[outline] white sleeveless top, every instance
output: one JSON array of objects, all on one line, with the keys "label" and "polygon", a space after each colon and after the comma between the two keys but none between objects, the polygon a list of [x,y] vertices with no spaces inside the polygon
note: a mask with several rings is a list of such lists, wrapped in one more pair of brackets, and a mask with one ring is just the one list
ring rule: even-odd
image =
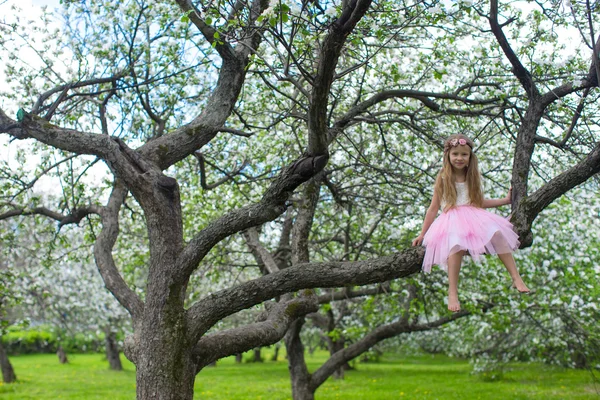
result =
[{"label": "white sleeveless top", "polygon": [[[470,204],[470,200],[467,183],[465,182],[455,182],[455,186],[457,195],[456,202],[456,206],[466,205]],[[445,210],[447,203],[443,200],[441,203],[442,210]]]}]

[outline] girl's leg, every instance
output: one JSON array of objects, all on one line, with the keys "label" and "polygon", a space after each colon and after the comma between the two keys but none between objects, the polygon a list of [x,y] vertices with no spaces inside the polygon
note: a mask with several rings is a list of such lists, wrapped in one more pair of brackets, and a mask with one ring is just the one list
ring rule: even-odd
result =
[{"label": "girl's leg", "polygon": [[527,293],[531,290],[526,286],[521,277],[517,269],[516,264],[512,255],[512,253],[506,253],[504,254],[498,254],[499,258],[505,266],[509,273],[512,279],[514,285],[520,293]]},{"label": "girl's leg", "polygon": [[466,251],[460,251],[453,254],[448,257],[448,278],[449,282],[448,301],[448,310],[455,312],[460,310],[460,304],[458,298],[458,285],[459,275],[462,259]]}]

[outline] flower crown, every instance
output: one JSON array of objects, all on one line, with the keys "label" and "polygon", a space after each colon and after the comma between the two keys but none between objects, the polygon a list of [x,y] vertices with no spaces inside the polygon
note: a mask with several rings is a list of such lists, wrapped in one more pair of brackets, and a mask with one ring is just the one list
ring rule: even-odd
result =
[{"label": "flower crown", "polygon": [[462,138],[459,139],[455,138],[446,143],[444,150],[444,152],[446,152],[450,150],[450,148],[459,146],[460,145],[466,145],[470,147],[472,150],[472,146],[466,139]]}]

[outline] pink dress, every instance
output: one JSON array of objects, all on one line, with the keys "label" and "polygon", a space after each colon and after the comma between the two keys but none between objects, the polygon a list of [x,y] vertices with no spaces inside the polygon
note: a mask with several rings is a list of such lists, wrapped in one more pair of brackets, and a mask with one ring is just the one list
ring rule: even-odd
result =
[{"label": "pink dress", "polygon": [[[474,260],[478,260],[484,254],[500,254],[511,253],[519,247],[518,235],[514,231],[512,224],[506,219],[483,209],[469,205],[468,184],[456,182],[457,198],[456,206],[441,214],[432,224],[424,236],[423,244],[426,248],[423,264],[423,272],[430,273],[432,265],[437,264],[447,272],[447,260],[450,255],[465,249]],[[446,205],[442,203],[442,210]]]}]

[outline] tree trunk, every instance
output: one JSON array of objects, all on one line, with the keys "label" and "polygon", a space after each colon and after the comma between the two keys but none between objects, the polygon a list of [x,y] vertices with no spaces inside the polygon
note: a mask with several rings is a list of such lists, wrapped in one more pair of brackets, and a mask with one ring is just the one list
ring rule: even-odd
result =
[{"label": "tree trunk", "polygon": [[140,350],[137,355],[136,372],[137,400],[192,400],[196,372],[196,363],[192,361],[190,349],[185,348],[175,340],[171,343],[167,340],[157,340],[151,337],[141,343]]},{"label": "tree trunk", "polygon": [[8,356],[2,344],[1,337],[0,335],[0,369],[2,370],[2,374],[4,383],[11,383],[16,380],[16,376],[13,368],[8,358]]},{"label": "tree trunk", "polygon": [[61,364],[65,364],[68,363],[68,359],[66,354],[63,348],[59,344],[59,346],[56,353]]},{"label": "tree trunk", "polygon": [[137,394],[137,400],[193,400],[195,378],[198,365],[192,351],[193,344],[189,342],[188,333],[186,327],[182,298],[179,294],[179,288],[171,287],[172,292],[177,292],[166,300],[160,307],[160,312],[148,308],[138,328],[138,335],[135,354]]},{"label": "tree trunk", "polygon": [[119,371],[123,370],[118,347],[116,340],[116,334],[110,328],[110,326],[106,326],[105,331],[105,338],[106,356],[111,370],[115,370]]},{"label": "tree trunk", "polygon": [[285,341],[288,358],[288,364],[292,387],[292,396],[293,400],[314,400],[314,392],[310,387],[310,375],[307,369],[304,357],[304,348],[300,338],[300,332],[304,323],[304,319],[300,318],[292,323],[285,337]]},{"label": "tree trunk", "polygon": [[253,354],[254,354],[253,361],[254,362],[263,362],[263,360],[261,354],[261,348],[255,348]]},{"label": "tree trunk", "polygon": [[278,360],[278,356],[280,348],[280,346],[278,343],[274,348],[274,352],[272,357],[271,360],[272,361],[276,361]]}]

